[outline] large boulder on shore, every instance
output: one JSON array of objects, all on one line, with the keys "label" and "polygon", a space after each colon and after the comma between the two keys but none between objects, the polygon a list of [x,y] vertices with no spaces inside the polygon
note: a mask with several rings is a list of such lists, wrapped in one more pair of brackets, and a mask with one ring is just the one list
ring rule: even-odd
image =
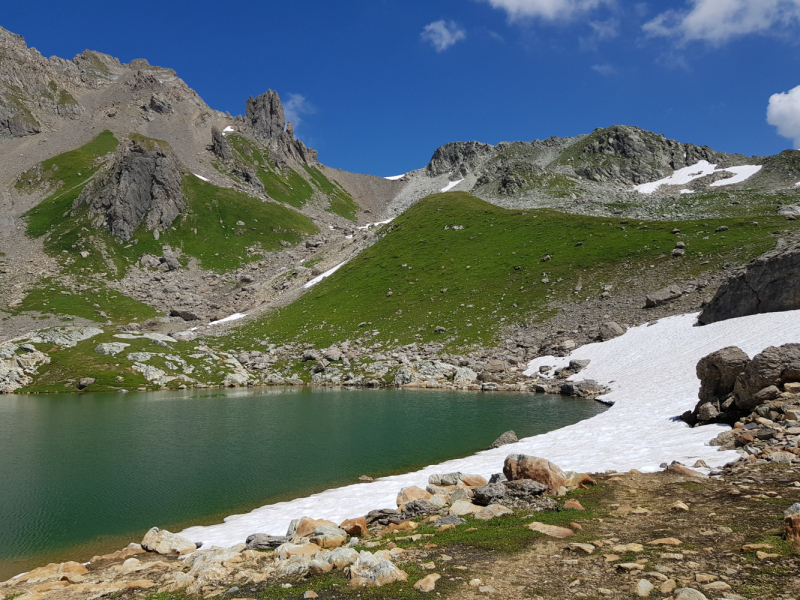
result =
[{"label": "large boulder on shore", "polygon": [[197,545],[189,540],[183,537],[165,530],[153,526],[145,535],[141,543],[142,548],[148,551],[165,555],[176,554],[187,554],[193,552],[197,549]]},{"label": "large boulder on shore", "polygon": [[730,346],[714,352],[702,358],[697,364],[696,373],[702,384],[698,395],[701,401],[708,401],[723,397],[732,392],[737,378],[745,369],[750,360],[749,356],[736,346]]},{"label": "large boulder on shore", "polygon": [[771,400],[776,397],[769,388],[773,387],[780,388],[784,383],[800,381],[800,344],[786,344],[779,347],[769,347],[754,357],[747,365],[744,370],[737,378],[734,390],[736,406],[742,410],[752,410],[761,403]]},{"label": "large boulder on shore", "polygon": [[700,324],[707,324],[732,318],[756,314],[800,309],[800,239],[796,238],[790,241],[780,240],[773,249],[752,261],[743,272],[736,275],[723,284],[698,318]]},{"label": "large boulder on shore", "polygon": [[566,480],[564,472],[556,465],[546,459],[522,454],[514,454],[507,457],[504,462],[503,473],[509,481],[515,481],[525,479],[536,481],[545,485],[549,493],[556,493],[560,487],[565,486]]}]

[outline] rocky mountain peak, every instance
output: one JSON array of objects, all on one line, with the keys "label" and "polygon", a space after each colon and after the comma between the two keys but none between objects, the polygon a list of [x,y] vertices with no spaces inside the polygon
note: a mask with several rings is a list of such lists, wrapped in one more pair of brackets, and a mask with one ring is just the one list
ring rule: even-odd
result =
[{"label": "rocky mountain peak", "polygon": [[469,171],[474,171],[490,156],[495,152],[495,146],[475,141],[467,142],[452,142],[439,147],[435,152],[426,168],[426,173],[430,176],[436,176],[449,173],[464,175]]},{"label": "rocky mountain peak", "polygon": [[84,189],[73,205],[73,213],[85,206],[89,206],[89,215],[95,217],[94,226],[105,226],[111,234],[128,241],[143,222],[147,230],[163,230],[170,226],[174,220],[185,208],[185,200],[182,188],[182,166],[177,156],[168,143],[135,134],[120,144],[113,158],[102,173]]},{"label": "rocky mountain peak", "polygon": [[278,92],[270,89],[255,98],[251,96],[246,102],[246,121],[256,136],[266,140],[280,137],[284,132],[286,124],[283,108]]}]

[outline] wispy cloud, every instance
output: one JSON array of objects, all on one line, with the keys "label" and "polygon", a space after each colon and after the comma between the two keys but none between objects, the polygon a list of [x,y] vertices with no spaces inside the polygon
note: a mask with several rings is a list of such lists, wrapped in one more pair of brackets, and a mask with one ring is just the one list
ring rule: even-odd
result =
[{"label": "wispy cloud", "polygon": [[800,85],[785,93],[777,93],[772,95],[769,100],[767,112],[767,122],[771,125],[775,126],[779,135],[793,140],[794,148],[800,149]]},{"label": "wispy cloud", "polygon": [[659,55],[656,59],[656,64],[667,69],[675,70],[692,71],[684,55],[669,51],[671,52],[665,52]]},{"label": "wispy cloud", "polygon": [[601,75],[606,76],[613,75],[617,73],[617,71],[612,65],[608,64],[596,64],[591,66],[592,70],[593,70]]},{"label": "wispy cloud", "polygon": [[452,46],[459,41],[466,39],[466,32],[453,21],[438,20],[425,26],[421,34],[421,38],[431,44],[437,52],[441,52]]},{"label": "wispy cloud", "polygon": [[303,95],[295,93],[290,93],[287,100],[283,104],[285,117],[287,122],[291,122],[295,128],[302,122],[301,115],[314,113],[315,109],[307,100]]},{"label": "wispy cloud", "polygon": [[643,26],[644,31],[651,36],[674,37],[682,42],[703,41],[716,45],[724,44],[734,38],[752,34],[764,34],[773,31],[785,30],[800,25],[800,0],[687,0],[687,8],[680,10],[669,10],[660,14]]},{"label": "wispy cloud", "polygon": [[596,39],[601,40],[615,38],[619,36],[620,24],[618,20],[613,18],[605,21],[590,21],[589,24],[593,31]]},{"label": "wispy cloud", "polygon": [[510,21],[528,18],[537,18],[547,21],[568,20],[578,15],[592,11],[604,5],[611,6],[615,5],[615,0],[483,0],[488,2],[492,7],[506,11]]}]

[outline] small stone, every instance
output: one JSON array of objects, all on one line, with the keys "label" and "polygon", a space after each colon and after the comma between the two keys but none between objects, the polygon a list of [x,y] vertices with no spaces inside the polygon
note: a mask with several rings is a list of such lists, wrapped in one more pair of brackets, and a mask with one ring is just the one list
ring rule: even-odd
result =
[{"label": "small stone", "polygon": [[475,578],[470,580],[468,585],[472,587],[477,587],[481,585],[482,583],[483,582],[479,579]]},{"label": "small stone", "polygon": [[605,558],[605,562],[613,562],[617,560],[619,560],[620,556],[613,554],[608,554],[603,558]]},{"label": "small stone", "polygon": [[631,543],[623,545],[616,545],[612,548],[616,552],[623,553],[639,553],[644,551],[644,547],[640,544],[636,543]]},{"label": "small stone", "polygon": [[564,509],[569,509],[581,511],[584,511],[585,509],[578,500],[571,499],[565,502],[564,505]]},{"label": "small stone", "polygon": [[513,511],[503,505],[497,504],[492,504],[478,511],[474,514],[474,518],[481,520],[489,520],[503,515],[512,514]]},{"label": "small stone", "polygon": [[542,533],[551,537],[562,538],[569,537],[575,535],[571,529],[546,524],[539,522],[533,522],[528,524],[528,528],[534,531]]},{"label": "small stone", "polygon": [[717,576],[709,574],[699,573],[694,576],[697,583],[709,583],[715,581],[719,579]]},{"label": "small stone", "polygon": [[779,554],[762,552],[763,551],[758,551],[757,550],[756,555],[759,560],[767,560],[773,558],[777,558],[781,556]]},{"label": "small stone", "polygon": [[699,591],[693,588],[681,588],[676,591],[675,596],[675,600],[707,600],[707,597]]},{"label": "small stone", "polygon": [[478,590],[481,593],[488,594],[492,594],[496,592],[495,588],[490,585],[485,585],[487,586],[480,586]]},{"label": "small stone", "polygon": [[702,586],[704,590],[719,591],[729,591],[732,589],[730,585],[725,582],[721,581],[716,581]]},{"label": "small stone", "polygon": [[679,539],[675,538],[662,538],[649,542],[650,545],[680,545],[683,543]]},{"label": "small stone", "polygon": [[311,590],[309,590],[304,593],[303,598],[307,599],[311,599],[318,598],[318,594]]},{"label": "small stone", "polygon": [[689,506],[683,502],[679,501],[675,503],[670,507],[670,510],[679,511],[689,511]]},{"label": "small stone", "polygon": [[617,568],[629,571],[644,571],[644,565],[639,563],[633,562],[635,563],[621,563],[616,565]]},{"label": "small stone", "polygon": [[435,584],[441,577],[439,574],[433,573],[421,579],[414,584],[413,588],[425,593],[432,592],[435,588]]},{"label": "small stone", "polygon": [[666,594],[672,593],[677,587],[676,582],[672,579],[668,579],[662,583],[659,587],[659,592]]},{"label": "small stone", "polygon": [[431,561],[421,565],[422,568],[428,570],[434,569],[435,567],[435,563],[432,561]]},{"label": "small stone", "polygon": [[590,544],[580,543],[573,543],[568,546],[569,549],[574,550],[579,550],[587,554],[593,554],[595,550],[595,546]]},{"label": "small stone", "polygon": [[654,588],[653,584],[645,579],[640,579],[636,584],[634,588],[634,592],[637,596],[642,597],[647,597]]}]

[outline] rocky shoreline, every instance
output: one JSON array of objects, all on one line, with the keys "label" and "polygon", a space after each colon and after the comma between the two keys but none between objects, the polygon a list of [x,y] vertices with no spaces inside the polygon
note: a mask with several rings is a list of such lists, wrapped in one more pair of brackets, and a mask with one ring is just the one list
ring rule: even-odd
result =
[{"label": "rocky shoreline", "polygon": [[[235,546],[206,548],[178,535],[153,527],[139,544],[134,543],[116,552],[92,558],[87,564],[73,562],[45,565],[0,584],[2,600],[87,600],[105,597],[150,598],[156,592],[159,598],[254,598],[271,589],[274,597],[340,597],[349,588],[387,587],[386,597],[392,597],[407,588],[426,593],[443,589],[473,597],[517,597],[519,593],[503,596],[499,590],[508,582],[495,582],[502,565],[480,578],[473,573],[475,558],[468,560],[469,550],[462,541],[454,546],[455,562],[448,545],[475,530],[486,536],[492,523],[514,529],[527,538],[526,548],[553,554],[570,573],[562,584],[565,592],[554,597],[587,597],[585,586],[576,589],[573,581],[592,581],[585,573],[586,564],[602,572],[590,596],[616,597],[620,594],[647,597],[656,587],[662,596],[685,600],[719,597],[733,600],[744,597],[735,593],[738,568],[702,570],[713,557],[709,550],[693,550],[697,545],[668,535],[670,529],[645,528],[633,542],[630,534],[615,536],[595,530],[624,529],[625,520],[644,521],[662,513],[674,530],[700,509],[700,500],[689,503],[662,498],[663,506],[609,503],[602,514],[594,504],[633,485],[653,488],[676,483],[679,498],[687,496],[688,490],[726,488],[725,503],[777,500],[784,511],[782,533],[770,533],[775,540],[785,539],[785,547],[776,542],[746,543],[727,526],[700,534],[733,538],[746,562],[753,559],[764,565],[797,565],[800,546],[800,504],[790,502],[800,494],[797,465],[749,457],[727,466],[710,478],[675,462],[657,474],[609,473],[593,475],[565,472],[545,459],[513,454],[506,458],[502,471],[488,481],[481,476],[452,473],[430,476],[427,488],[409,487],[399,490],[396,508],[378,510],[337,523],[305,517],[292,521],[285,537],[254,533]],[[774,482],[784,491],[752,495],[767,481]],[[585,528],[604,539],[585,540]],[[340,582],[333,588],[323,585],[329,576]],[[784,578],[784,589],[795,592],[789,579]],[[703,518],[713,521],[710,509]]]}]

